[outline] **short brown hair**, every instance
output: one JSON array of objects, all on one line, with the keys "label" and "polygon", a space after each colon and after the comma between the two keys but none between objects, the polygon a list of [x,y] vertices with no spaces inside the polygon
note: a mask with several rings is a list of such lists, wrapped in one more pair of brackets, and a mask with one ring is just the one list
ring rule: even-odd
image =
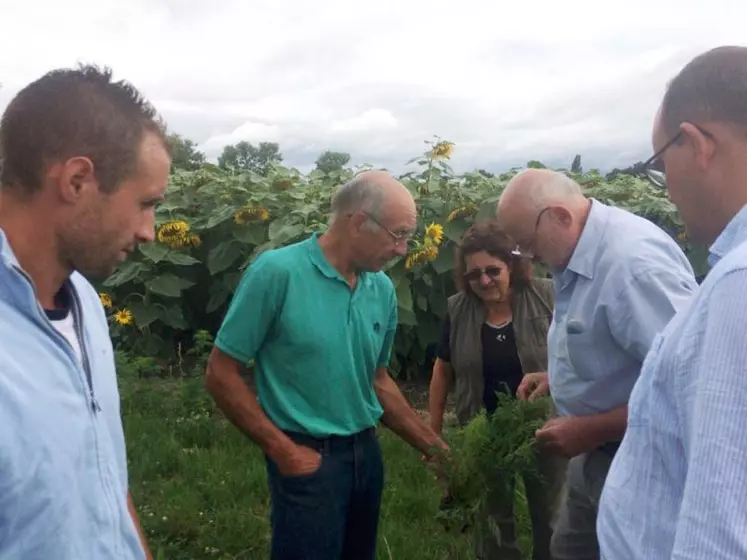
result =
[{"label": "short brown hair", "polygon": [[164,148],[170,152],[165,136],[165,127],[154,109],[131,84],[123,81],[112,82],[110,69],[99,70],[96,66],[82,65],[75,69],[59,69],[50,72],[23,88],[9,103],[0,121],[0,187],[17,189],[30,195],[41,188],[46,167],[55,162],[78,156],[89,157],[95,166],[95,174],[103,192],[111,192],[137,171],[140,144],[146,131],[156,133],[164,142]]},{"label": "short brown hair", "polygon": [[456,250],[454,271],[456,288],[460,291],[471,292],[471,288],[464,278],[466,267],[465,261],[468,256],[475,253],[484,251],[507,264],[510,270],[511,278],[511,286],[518,288],[528,285],[532,280],[533,267],[530,260],[516,256],[512,252],[516,245],[500,227],[496,219],[488,219],[474,224],[466,230],[459,245]]},{"label": "short brown hair", "polygon": [[662,102],[661,119],[665,130],[671,135],[676,134],[681,124],[687,120],[697,125],[699,120],[710,120],[739,125],[747,127],[747,47],[724,46],[709,50],[690,61],[670,83]]}]

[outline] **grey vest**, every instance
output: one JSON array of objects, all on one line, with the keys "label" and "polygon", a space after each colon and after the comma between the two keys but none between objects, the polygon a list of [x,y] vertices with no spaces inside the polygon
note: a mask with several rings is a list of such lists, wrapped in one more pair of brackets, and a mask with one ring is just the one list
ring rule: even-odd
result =
[{"label": "grey vest", "polygon": [[[450,319],[450,342],[451,362],[455,378],[455,395],[456,413],[460,424],[467,424],[482,408],[484,387],[481,333],[486,317],[486,310],[480,299],[471,294],[460,292],[448,298],[448,311]],[[513,322],[518,354],[524,373],[547,371],[547,335],[554,308],[554,294],[551,280],[535,278],[528,286],[515,290],[512,305]]]}]

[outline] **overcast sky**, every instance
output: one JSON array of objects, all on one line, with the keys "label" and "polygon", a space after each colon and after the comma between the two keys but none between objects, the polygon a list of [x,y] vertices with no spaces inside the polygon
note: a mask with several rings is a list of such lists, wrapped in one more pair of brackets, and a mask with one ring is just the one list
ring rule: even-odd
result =
[{"label": "overcast sky", "polygon": [[19,88],[51,69],[86,61],[110,66],[118,77],[128,79],[142,90],[166,118],[171,130],[195,140],[212,160],[226,145],[242,140],[279,142],[287,164],[306,170],[325,148],[350,152],[353,164],[368,163],[398,171],[425,147],[424,141],[436,134],[457,144],[452,164],[458,170],[481,168],[498,171],[536,158],[553,165],[569,165],[576,153],[582,154],[584,167],[620,168],[649,156],[651,122],[667,81],[697,52],[722,44],[747,44],[747,2],[743,0],[527,0],[504,2],[481,0],[378,0],[374,3],[348,0],[29,0],[0,0],[0,110]]}]

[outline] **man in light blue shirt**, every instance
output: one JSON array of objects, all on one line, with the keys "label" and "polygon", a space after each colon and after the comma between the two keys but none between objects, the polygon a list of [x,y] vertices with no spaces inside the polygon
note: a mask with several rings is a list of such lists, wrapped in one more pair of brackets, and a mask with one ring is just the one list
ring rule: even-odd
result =
[{"label": "man in light blue shirt", "polygon": [[598,502],[609,466],[625,430],[628,399],[652,342],[678,309],[689,300],[696,284],[690,263],[674,240],[654,224],[627,211],[585,197],[579,185],[562,173],[532,168],[517,175],[507,186],[497,208],[498,219],[517,244],[517,252],[543,260],[552,269],[556,306],[548,338],[548,372],[527,373],[518,394],[526,399],[550,391],[559,415],[537,432],[537,444],[570,458],[567,479],[567,497],[555,527],[551,549],[555,560],[593,560],[599,557],[595,527]]},{"label": "man in light blue shirt", "polygon": [[106,278],[137,244],[154,239],[154,208],[166,189],[170,164],[165,132],[152,107],[129,84],[111,81],[111,73],[91,67],[50,72],[20,91],[7,106],[0,123],[0,386],[0,560],[143,560],[150,557],[129,490],[127,461],[114,359],[107,319],[98,294],[86,278]]},{"label": "man in light blue shirt", "polygon": [[727,560],[747,558],[747,328],[747,48],[716,48],[693,59],[670,84],[656,120],[653,138],[655,155],[647,162],[647,173],[654,184],[667,189],[683,218],[689,235],[696,242],[710,245],[710,271],[688,306],[682,307],[653,344],[631,397],[626,435],[611,468],[601,500],[598,527],[602,559],[611,560],[675,559],[680,560]]}]

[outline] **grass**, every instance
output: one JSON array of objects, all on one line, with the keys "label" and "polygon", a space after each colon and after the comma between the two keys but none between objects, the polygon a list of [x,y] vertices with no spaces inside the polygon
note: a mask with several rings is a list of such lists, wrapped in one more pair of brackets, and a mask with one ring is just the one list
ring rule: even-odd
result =
[{"label": "grass", "polygon": [[[202,379],[139,379],[122,375],[121,382],[122,408],[128,448],[131,490],[154,556],[171,560],[220,559],[267,559],[270,533],[268,518],[269,501],[264,460],[258,448],[222,417],[204,389]],[[379,433],[386,464],[386,482],[379,533],[378,559],[435,560],[474,559],[469,536],[445,531],[436,518],[441,493],[432,472],[421,463],[417,452],[384,428],[380,428]]]}]

